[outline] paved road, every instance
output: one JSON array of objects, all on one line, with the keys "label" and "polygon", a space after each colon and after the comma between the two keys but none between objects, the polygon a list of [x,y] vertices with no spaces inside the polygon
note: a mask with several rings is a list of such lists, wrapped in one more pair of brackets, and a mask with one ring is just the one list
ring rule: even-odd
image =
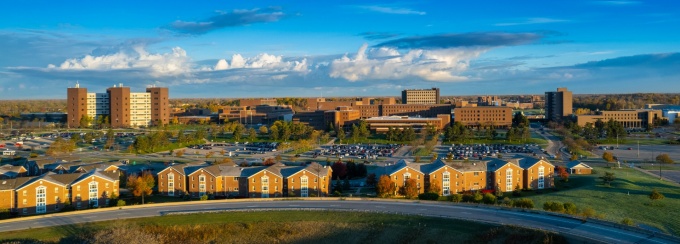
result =
[{"label": "paved road", "polygon": [[199,204],[193,204],[156,206],[150,205],[144,208],[113,209],[109,211],[91,212],[87,211],[77,212],[72,215],[57,216],[47,215],[41,218],[23,220],[6,223],[0,222],[0,231],[8,231],[97,221],[132,218],[158,216],[173,212],[194,211],[260,209],[328,209],[359,211],[374,211],[395,213],[424,215],[460,219],[499,224],[506,224],[541,229],[578,237],[591,242],[618,243],[679,243],[680,239],[670,240],[660,236],[656,236],[629,231],[591,222],[584,223],[579,220],[555,216],[488,208],[479,208],[472,206],[467,206],[431,203],[400,202],[360,201],[326,201],[310,200],[308,201],[286,201],[244,202],[212,201]]}]

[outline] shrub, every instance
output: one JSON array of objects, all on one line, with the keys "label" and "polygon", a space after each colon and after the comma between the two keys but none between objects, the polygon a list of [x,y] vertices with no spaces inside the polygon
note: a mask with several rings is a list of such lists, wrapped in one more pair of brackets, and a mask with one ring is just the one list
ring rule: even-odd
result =
[{"label": "shrub", "polygon": [[564,213],[572,215],[574,215],[578,213],[578,210],[575,204],[567,202],[563,204],[564,209]]},{"label": "shrub", "polygon": [[209,197],[207,194],[205,194],[200,197],[200,201],[207,201]]},{"label": "shrub", "polygon": [[591,218],[593,218],[597,216],[597,214],[595,210],[589,207],[587,207],[582,210],[581,215],[584,219]]},{"label": "shrub", "polygon": [[562,213],[565,211],[564,205],[562,203],[554,201],[548,201],[544,203],[543,208],[546,212],[547,211]]},{"label": "shrub", "polygon": [[484,196],[478,191],[476,192],[472,195],[472,201],[475,203],[482,203]]},{"label": "shrub", "polygon": [[334,191],[333,194],[334,197],[340,197],[341,196],[341,192],[339,191]]},{"label": "shrub", "polygon": [[650,199],[653,200],[660,200],[664,198],[665,196],[659,192],[655,189],[653,189],[649,196]]},{"label": "shrub", "polygon": [[438,200],[439,196],[439,194],[433,192],[429,192],[427,193],[423,193],[418,195],[418,199],[423,200]]},{"label": "shrub", "polygon": [[534,202],[530,199],[525,198],[521,198],[514,201],[513,202],[513,207],[524,208],[525,208],[529,209],[534,208]]},{"label": "shrub", "polygon": [[501,202],[504,205],[509,207],[513,205],[513,201],[509,198],[508,197],[504,197]]},{"label": "shrub", "polygon": [[125,206],[126,206],[126,202],[125,201],[121,199],[122,200],[118,200],[116,206],[120,207]]},{"label": "shrub", "polygon": [[464,196],[460,194],[455,194],[451,195],[451,201],[454,202],[458,203],[462,201]]},{"label": "shrub", "polygon": [[483,195],[483,203],[491,205],[496,204],[497,200],[496,196],[490,193],[487,193]]},{"label": "shrub", "polygon": [[621,224],[627,225],[629,226],[633,226],[634,224],[633,220],[629,218],[624,218],[623,220],[622,218]]}]

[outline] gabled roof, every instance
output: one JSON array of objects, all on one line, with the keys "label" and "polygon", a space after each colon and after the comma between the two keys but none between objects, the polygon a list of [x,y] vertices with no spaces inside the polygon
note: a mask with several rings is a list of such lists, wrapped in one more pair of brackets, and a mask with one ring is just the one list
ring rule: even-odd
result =
[{"label": "gabled roof", "polygon": [[480,161],[475,160],[467,162],[459,161],[458,163],[454,163],[446,164],[449,166],[459,171],[464,173],[467,172],[474,172],[487,171],[487,166],[488,162],[486,161]]},{"label": "gabled roof", "polygon": [[537,158],[524,156],[516,155],[510,160],[516,160],[521,168],[526,169],[528,169],[532,167],[538,163],[542,161],[543,162],[552,165],[551,163],[544,159],[539,159]]},{"label": "gabled roof", "polygon": [[22,185],[26,182],[32,178],[26,177],[20,177],[18,178],[12,179],[0,180],[0,191],[7,190],[12,190]]},{"label": "gabled roof", "polygon": [[423,174],[421,170],[420,169],[420,164],[414,164],[407,161],[408,160],[401,159],[395,163],[384,167],[385,173],[387,175],[392,175],[397,172],[405,168],[408,168],[415,171],[420,173]]},{"label": "gabled roof", "polygon": [[4,165],[0,166],[0,175],[4,175],[9,176],[13,178],[17,176],[18,174],[22,173],[27,172],[26,168],[22,166],[15,166],[7,164],[8,165]]},{"label": "gabled roof", "polygon": [[491,172],[495,172],[501,168],[509,164],[514,165],[518,167],[520,167],[517,159],[513,159],[507,160],[507,161],[495,158],[486,158],[487,162],[487,171]]},{"label": "gabled roof", "polygon": [[588,165],[579,161],[580,160],[575,160],[566,164],[566,168],[573,168],[580,165],[581,166],[590,169],[592,169],[593,168]]},{"label": "gabled roof", "polygon": [[[66,185],[70,183],[65,183],[63,182],[65,177],[59,177],[55,178],[54,176],[58,176],[59,175],[54,173],[51,172],[35,177],[20,177],[23,178],[28,178],[28,180],[17,186],[16,190],[17,190],[21,189],[41,180],[49,182],[58,185],[66,186]],[[76,175],[80,175],[78,174],[66,174],[65,175],[69,176]]]},{"label": "gabled roof", "polygon": [[[88,173],[82,174],[77,178],[74,180],[72,180],[70,184],[76,184],[84,180],[88,179],[92,177],[96,177],[100,178],[113,182],[114,182],[119,179],[117,178],[111,178],[110,175],[105,174],[103,174],[107,172],[99,171],[93,171]],[[64,174],[67,175],[71,175],[69,174]]]},{"label": "gabled roof", "polygon": [[184,168],[188,166],[184,164],[173,164],[175,165],[171,165],[162,170],[156,173],[159,174],[164,171],[169,169],[173,169],[183,175],[185,174]]}]

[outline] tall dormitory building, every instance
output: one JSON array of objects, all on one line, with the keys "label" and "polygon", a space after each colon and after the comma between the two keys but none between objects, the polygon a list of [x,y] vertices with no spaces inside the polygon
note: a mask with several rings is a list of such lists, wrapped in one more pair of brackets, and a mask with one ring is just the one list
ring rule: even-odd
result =
[{"label": "tall dormitory building", "polygon": [[160,87],[152,87],[146,88],[146,92],[131,92],[129,87],[125,87],[121,84],[108,88],[105,93],[88,93],[86,88],[81,88],[77,83],[74,88],[67,88],[67,122],[69,127],[79,127],[82,116],[87,116],[95,121],[101,117],[107,117],[113,128],[129,127],[152,126],[168,124],[170,119],[169,112],[169,95],[168,88]]},{"label": "tall dormitory building", "polygon": [[572,92],[567,90],[567,88],[558,88],[556,92],[545,92],[545,112],[546,120],[551,121],[559,121],[563,118],[572,114],[573,95]]},{"label": "tall dormitory building", "polygon": [[402,104],[439,104],[440,98],[440,93],[439,88],[434,88],[430,89],[420,89],[402,90]]}]

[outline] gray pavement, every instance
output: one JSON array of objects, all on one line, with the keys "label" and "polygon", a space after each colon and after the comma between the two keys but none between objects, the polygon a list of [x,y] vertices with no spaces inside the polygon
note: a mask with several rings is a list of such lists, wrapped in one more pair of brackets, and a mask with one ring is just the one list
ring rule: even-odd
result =
[{"label": "gray pavement", "polygon": [[156,206],[152,205],[142,208],[129,208],[117,209],[113,208],[109,211],[82,211],[67,215],[47,215],[43,217],[9,222],[0,220],[0,232],[63,225],[120,219],[159,216],[179,212],[195,211],[264,210],[304,209],[355,211],[365,211],[420,215],[468,220],[496,224],[513,225],[556,232],[590,242],[615,243],[679,243],[680,239],[661,235],[656,235],[641,231],[633,231],[591,221],[585,222],[573,218],[551,215],[463,205],[454,205],[442,203],[400,202],[366,201],[348,200],[344,201],[332,200],[321,201],[317,200],[307,201],[212,201],[199,204],[184,204]]}]

